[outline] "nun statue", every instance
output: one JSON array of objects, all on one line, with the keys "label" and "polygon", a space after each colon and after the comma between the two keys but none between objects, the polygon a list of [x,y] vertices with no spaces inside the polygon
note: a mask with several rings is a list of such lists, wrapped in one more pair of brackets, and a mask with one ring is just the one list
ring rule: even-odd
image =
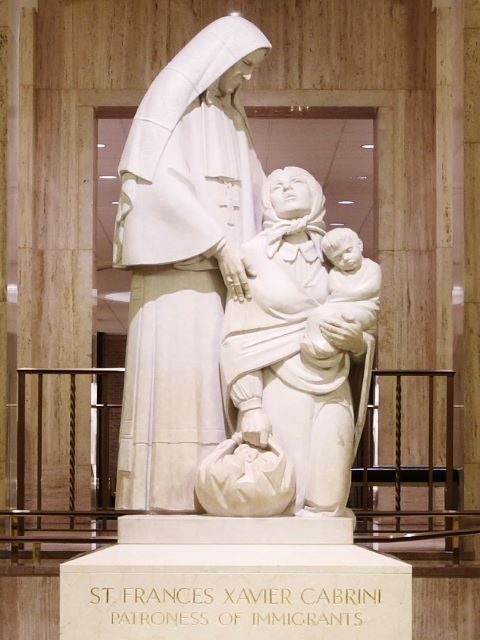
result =
[{"label": "nun statue", "polygon": [[188,43],[156,77],[137,110],[120,162],[121,191],[114,238],[114,266],[133,270],[129,316],[124,396],[121,422],[115,506],[122,509],[143,509],[162,512],[195,512],[194,485],[197,464],[226,436],[219,376],[219,352],[227,287],[238,303],[250,298],[247,268],[237,247],[255,235],[260,223],[254,218],[264,174],[254,150],[246,116],[236,92],[272,45],[258,28],[243,18],[230,16],[212,22]]}]

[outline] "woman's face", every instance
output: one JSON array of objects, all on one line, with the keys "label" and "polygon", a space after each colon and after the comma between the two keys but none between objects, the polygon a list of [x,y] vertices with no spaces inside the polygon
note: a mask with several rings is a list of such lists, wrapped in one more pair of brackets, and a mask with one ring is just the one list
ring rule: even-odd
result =
[{"label": "woman's face", "polygon": [[309,187],[303,177],[297,174],[291,174],[284,172],[272,176],[270,188],[270,197],[273,208],[279,218],[286,219],[300,218],[310,212],[313,204],[313,198]]},{"label": "woman's face", "polygon": [[228,69],[220,78],[218,82],[218,87],[223,94],[231,94],[239,88],[245,81],[249,80],[252,74],[254,67],[260,63],[264,58],[266,56],[267,50],[262,48],[252,52]]}]

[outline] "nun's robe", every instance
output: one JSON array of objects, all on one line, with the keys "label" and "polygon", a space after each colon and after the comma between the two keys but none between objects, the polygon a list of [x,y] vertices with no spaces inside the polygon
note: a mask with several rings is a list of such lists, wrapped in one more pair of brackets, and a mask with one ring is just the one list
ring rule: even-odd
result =
[{"label": "nun's robe", "polygon": [[[114,261],[116,265],[133,269],[126,361],[126,374],[120,434],[116,498],[116,508],[179,511],[195,510],[193,485],[198,462],[225,437],[225,425],[220,388],[219,353],[225,294],[225,286],[213,253],[224,240],[239,245],[256,233],[255,203],[264,175],[253,149],[244,112],[238,102],[224,108],[213,88],[190,102],[164,141],[163,129],[153,125],[141,105],[133,131],[121,161],[122,190],[114,242]],[[239,25],[250,33],[250,41],[220,63],[216,55],[216,73],[223,72],[250,51],[270,44],[255,27],[243,19],[226,18],[220,20],[220,32]],[[205,74],[200,83],[191,82],[199,91],[218,77]],[[153,161],[147,162],[141,154],[141,147],[150,144]],[[188,46],[178,56],[183,66],[193,57],[182,55]],[[150,140],[158,134],[161,155]],[[239,34],[222,34],[224,41]]]}]

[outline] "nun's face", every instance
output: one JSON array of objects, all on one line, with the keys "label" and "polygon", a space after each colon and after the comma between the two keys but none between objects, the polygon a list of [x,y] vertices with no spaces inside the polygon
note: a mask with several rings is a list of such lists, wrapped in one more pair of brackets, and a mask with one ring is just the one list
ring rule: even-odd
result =
[{"label": "nun's face", "polygon": [[245,81],[249,80],[252,74],[254,67],[262,61],[266,55],[268,49],[257,49],[246,56],[227,70],[220,78],[218,82],[218,87],[223,94],[231,94],[239,88]]},{"label": "nun's face", "polygon": [[273,175],[271,178],[270,191],[270,198],[272,206],[279,218],[286,219],[300,218],[309,213],[313,204],[313,198],[309,187],[303,177],[298,174],[283,171]]}]

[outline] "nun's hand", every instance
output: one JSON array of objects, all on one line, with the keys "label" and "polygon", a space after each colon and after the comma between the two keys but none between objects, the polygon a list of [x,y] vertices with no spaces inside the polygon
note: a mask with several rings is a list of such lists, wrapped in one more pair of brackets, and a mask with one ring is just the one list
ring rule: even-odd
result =
[{"label": "nun's hand", "polygon": [[342,319],[328,321],[324,320],[320,321],[320,328],[322,333],[328,342],[338,349],[343,351],[347,351],[358,356],[362,355],[365,351],[366,347],[361,326],[359,322],[347,316],[343,316]]},{"label": "nun's hand", "polygon": [[225,284],[233,296],[234,300],[241,302],[252,299],[248,280],[248,276],[252,277],[255,275],[245,261],[240,251],[227,243],[215,254]]}]

